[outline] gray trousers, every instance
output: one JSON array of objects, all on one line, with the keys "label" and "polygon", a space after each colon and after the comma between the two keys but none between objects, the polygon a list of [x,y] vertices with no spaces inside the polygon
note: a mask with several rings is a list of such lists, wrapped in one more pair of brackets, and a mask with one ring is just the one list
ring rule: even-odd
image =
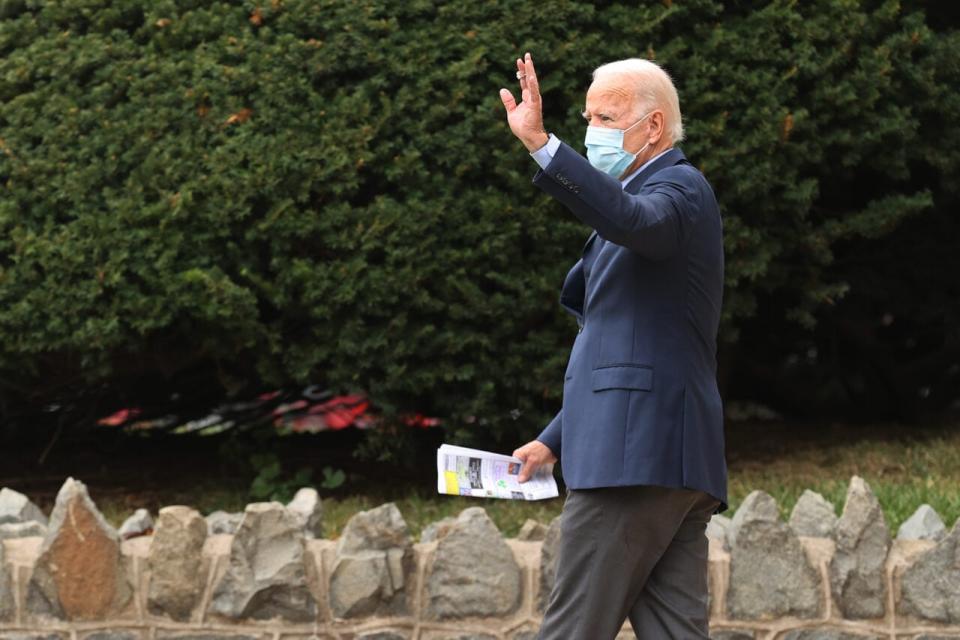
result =
[{"label": "gray trousers", "polygon": [[707,596],[708,540],[705,534],[706,525],[719,504],[718,500],[701,491],[647,485],[575,490],[568,490],[561,517],[561,535],[554,583],[538,638],[542,640],[609,640],[615,638],[628,616],[637,638],[644,640],[672,640],[707,639],[709,618]]}]

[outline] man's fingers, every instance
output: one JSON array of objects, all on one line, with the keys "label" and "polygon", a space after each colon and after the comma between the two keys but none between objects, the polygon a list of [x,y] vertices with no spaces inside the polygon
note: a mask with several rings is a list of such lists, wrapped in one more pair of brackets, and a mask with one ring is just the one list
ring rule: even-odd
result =
[{"label": "man's fingers", "polygon": [[533,61],[530,53],[526,53],[526,58],[524,64],[525,81],[529,90],[529,98],[524,94],[524,100],[528,99],[532,102],[539,102],[540,98],[539,85]]},{"label": "man's fingers", "polygon": [[507,112],[509,113],[516,109],[516,101],[511,92],[505,88],[500,89],[500,96],[504,106]]},{"label": "man's fingers", "polygon": [[528,480],[532,476],[538,465],[534,464],[530,462],[526,462],[521,468],[518,478],[518,482],[522,483]]},{"label": "man's fingers", "polygon": [[518,58],[516,61],[518,79],[521,90],[521,93],[528,88],[526,77],[526,68],[524,63],[522,59]]},{"label": "man's fingers", "polygon": [[[520,98],[522,102],[540,103],[539,87],[535,73],[531,56],[528,52],[525,58],[516,58],[517,73],[520,87]],[[511,92],[505,89],[500,89],[500,95],[504,105],[508,113],[513,111],[517,105],[516,101]]]},{"label": "man's fingers", "polygon": [[537,464],[528,444],[518,448],[513,453],[513,457],[520,459],[522,463],[518,477],[519,482],[525,482],[531,475],[531,469],[535,469]]}]

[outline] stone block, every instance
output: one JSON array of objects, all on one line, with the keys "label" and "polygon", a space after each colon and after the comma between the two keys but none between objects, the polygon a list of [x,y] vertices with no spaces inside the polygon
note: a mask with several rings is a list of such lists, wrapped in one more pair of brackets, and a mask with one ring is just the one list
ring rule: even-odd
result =
[{"label": "stone block", "polygon": [[160,510],[147,561],[151,573],[147,593],[147,609],[151,614],[168,616],[174,620],[189,621],[193,609],[199,604],[205,586],[208,561],[203,555],[203,549],[208,533],[207,523],[198,511],[185,506],[168,506]]},{"label": "stone block", "polygon": [[265,636],[259,634],[255,635],[245,634],[235,634],[212,631],[208,633],[202,632],[187,633],[157,630],[157,640],[265,640]]},{"label": "stone block", "polygon": [[7,523],[0,526],[0,540],[28,537],[44,537],[47,532],[47,526],[34,520],[30,520],[25,522]]},{"label": "stone block", "polygon": [[729,549],[728,532],[733,520],[720,514],[714,514],[708,523],[706,530],[706,536],[719,541],[723,549]]},{"label": "stone block", "polygon": [[546,535],[547,527],[541,523],[533,519],[526,519],[517,536],[517,540],[526,541],[543,541]]},{"label": "stone block", "polygon": [[958,520],[949,535],[940,541],[936,546],[917,557],[913,563],[905,569],[901,579],[901,588],[900,611],[905,614],[917,616],[922,619],[949,624],[960,624],[960,520]]},{"label": "stone block", "polygon": [[205,518],[208,528],[208,535],[212,536],[222,534],[234,535],[244,515],[243,513],[228,513],[224,511],[218,510],[207,515]]},{"label": "stone block", "polygon": [[480,631],[470,630],[466,627],[460,630],[438,630],[424,631],[418,636],[417,640],[499,640],[498,636]]},{"label": "stone block", "polygon": [[215,586],[209,608],[210,612],[233,619],[250,618],[259,620],[277,618],[292,622],[309,622],[315,620],[317,613],[316,603],[306,584],[306,572],[304,562],[304,536],[300,522],[279,501],[248,504],[232,542],[227,569]]},{"label": "stone block", "polygon": [[446,517],[439,521],[430,523],[421,531],[420,542],[424,543],[429,542],[434,542],[445,536],[451,526],[456,522],[456,518],[452,517]]},{"label": "stone block", "polygon": [[47,527],[48,523],[47,515],[23,494],[5,487],[0,490],[0,524],[21,523],[35,521]]},{"label": "stone block", "polygon": [[407,526],[396,506],[391,502],[377,508],[354,515],[348,522],[338,543],[330,579],[329,596],[331,609],[337,618],[348,618],[375,615],[404,615],[409,613],[407,584],[415,571],[412,543]]},{"label": "stone block", "polygon": [[403,548],[412,544],[408,528],[399,510],[394,503],[386,503],[376,508],[355,514],[347,523],[337,545],[337,554],[346,554],[376,550],[384,551],[397,548]]},{"label": "stone block", "polygon": [[744,501],[734,516],[728,535],[731,543],[730,562],[730,581],[727,596],[727,608],[731,619],[754,619],[767,620],[788,616],[811,618],[821,614],[821,590],[819,573],[810,563],[798,538],[786,524],[779,520],[779,513],[775,500],[763,491],[753,491]]},{"label": "stone block", "polygon": [[15,597],[13,589],[13,582],[12,577],[6,563],[5,550],[4,544],[0,541],[0,622],[12,620],[15,614]]},{"label": "stone block", "polygon": [[125,540],[136,537],[150,534],[154,527],[154,522],[148,510],[144,508],[137,509],[137,510],[123,522],[118,532],[121,538]]},{"label": "stone block", "polygon": [[781,635],[781,640],[880,640],[880,636],[869,634],[865,634],[853,633],[836,629],[822,628],[804,629],[792,630]]},{"label": "stone block", "polygon": [[143,634],[139,631],[135,630],[119,629],[107,629],[105,630],[100,630],[80,636],[78,640],[141,640]]},{"label": "stone block", "polygon": [[410,633],[391,630],[365,632],[356,636],[356,640],[410,640]]},{"label": "stone block", "polygon": [[851,619],[878,618],[884,616],[886,609],[886,597],[885,564],[891,542],[888,528],[879,503],[869,486],[862,478],[855,476],[851,480],[843,512],[835,528],[836,551],[830,565],[830,574],[832,593],[844,617]]},{"label": "stone block", "polygon": [[372,615],[385,604],[389,604],[398,593],[402,593],[403,583],[394,584],[388,565],[386,553],[382,551],[371,551],[352,554],[338,558],[335,563],[330,586],[330,603],[335,616],[339,618],[345,618]]},{"label": "stone block", "polygon": [[720,631],[711,632],[710,637],[711,640],[754,640],[755,636],[753,632],[748,630],[718,630]]},{"label": "stone block", "polygon": [[779,511],[775,500],[765,492],[759,491],[753,491],[748,495],[735,513],[727,528],[727,541],[731,549],[738,545],[738,537],[741,527],[745,524],[759,522],[779,522]]},{"label": "stone block", "polygon": [[520,603],[521,571],[510,548],[502,538],[499,531],[481,507],[474,507],[463,510],[445,537],[439,540],[425,579],[425,616],[431,619],[452,619],[475,616],[501,618],[515,612]]},{"label": "stone block", "polygon": [[946,528],[938,513],[929,504],[922,504],[898,529],[897,539],[914,540],[929,540],[938,541],[946,535]]},{"label": "stone block", "polygon": [[825,499],[821,494],[809,490],[805,490],[794,507],[788,524],[797,536],[806,537],[815,537],[832,538],[838,518],[835,513],[834,505]]},{"label": "stone block", "polygon": [[298,490],[294,497],[287,505],[287,509],[291,511],[301,524],[306,538],[322,538],[322,523],[323,511],[322,502],[318,493],[314,488],[305,487]]},{"label": "stone block", "polygon": [[28,613],[61,619],[82,620],[103,620],[116,615],[130,602],[133,591],[129,583],[122,557],[119,534],[102,516],[90,498],[84,483],[69,477],[60,489],[31,579],[28,585],[26,607]]}]

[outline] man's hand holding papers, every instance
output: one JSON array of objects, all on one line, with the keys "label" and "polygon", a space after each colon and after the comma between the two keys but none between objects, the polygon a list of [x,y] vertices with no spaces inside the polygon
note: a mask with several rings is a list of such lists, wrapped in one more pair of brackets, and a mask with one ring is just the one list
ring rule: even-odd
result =
[{"label": "man's hand holding papers", "polygon": [[525,500],[538,500],[556,497],[560,494],[552,474],[553,464],[545,464],[537,468],[531,478],[521,484],[519,479],[523,465],[522,461],[516,457],[449,445],[442,445],[437,452],[438,490],[440,494]]}]

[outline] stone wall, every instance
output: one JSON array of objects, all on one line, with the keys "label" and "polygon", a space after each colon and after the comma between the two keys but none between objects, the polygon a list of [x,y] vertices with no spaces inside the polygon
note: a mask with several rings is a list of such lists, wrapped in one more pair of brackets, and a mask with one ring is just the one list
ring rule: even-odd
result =
[{"label": "stone wall", "polygon": [[[419,542],[414,542],[398,509],[391,503],[353,516],[337,541],[319,538],[322,506],[315,491],[304,488],[288,506],[275,502],[249,504],[242,514],[213,513],[205,517],[186,505],[164,507],[155,521],[142,509],[116,530],[99,513],[82,482],[69,478],[61,489],[49,519],[24,496],[10,489],[0,490],[0,640],[518,640],[534,638],[552,580],[560,521],[545,525],[529,522],[518,539],[504,539],[479,505],[426,528]],[[708,528],[711,633],[717,639],[838,640],[877,638],[923,640],[960,638],[960,522],[948,533],[934,511],[923,507],[892,540],[876,499],[863,479],[854,477],[841,516],[816,493],[805,493],[787,523],[780,520],[775,500],[760,491],[749,495],[732,519],[716,516]]]}]

